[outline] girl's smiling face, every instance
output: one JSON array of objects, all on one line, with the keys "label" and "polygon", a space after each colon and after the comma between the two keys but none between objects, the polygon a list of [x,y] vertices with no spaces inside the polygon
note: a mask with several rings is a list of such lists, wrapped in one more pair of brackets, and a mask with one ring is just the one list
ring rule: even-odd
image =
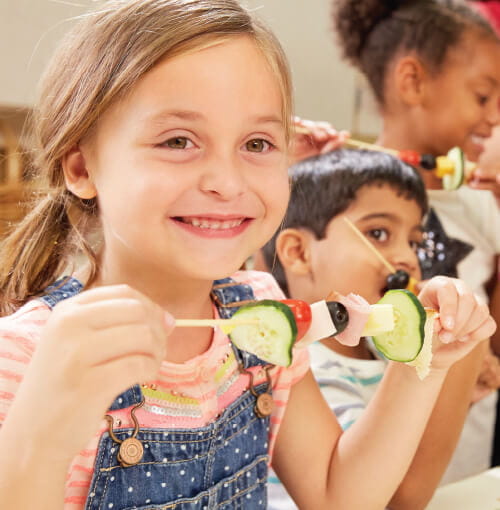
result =
[{"label": "girl's smiling face", "polygon": [[229,275],[240,267],[247,257],[261,246],[277,229],[285,211],[288,197],[287,144],[283,115],[283,98],[279,84],[266,59],[248,36],[233,36],[208,47],[162,61],[140,80],[128,96],[105,112],[91,137],[81,145],[86,167],[97,193],[105,243],[103,262],[105,272],[122,277],[137,272],[162,275],[172,279],[211,280]]},{"label": "girl's smiling face", "polygon": [[422,241],[422,232],[421,228],[422,212],[417,202],[398,195],[397,191],[387,185],[368,185],[359,189],[351,205],[341,214],[329,221],[324,240],[311,239],[309,243],[312,284],[315,295],[311,296],[312,300],[324,299],[332,290],[345,294],[351,292],[361,295],[371,303],[375,303],[382,297],[389,271],[362,242],[345,222],[344,217],[349,218],[395,268],[404,270],[414,277],[420,280],[420,273],[416,250],[418,243]]},{"label": "girl's smiling face", "polygon": [[430,76],[426,82],[427,90],[421,111],[421,116],[414,128],[416,138],[425,141],[421,149],[437,155],[446,154],[451,147],[458,146],[465,150],[470,160],[476,161],[483,150],[484,140],[490,136],[493,128],[500,120],[499,111],[500,89],[500,44],[491,38],[485,38],[473,32],[465,37],[458,47],[450,50],[441,69],[436,76]]}]

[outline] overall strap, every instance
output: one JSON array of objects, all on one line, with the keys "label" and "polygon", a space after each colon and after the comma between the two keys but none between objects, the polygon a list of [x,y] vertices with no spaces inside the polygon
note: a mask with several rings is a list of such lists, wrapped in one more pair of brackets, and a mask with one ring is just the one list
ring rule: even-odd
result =
[{"label": "overall strap", "polygon": [[[247,284],[239,283],[230,278],[215,280],[212,290],[212,298],[216,305],[221,318],[231,318],[238,309],[243,305],[256,301],[252,287]],[[245,351],[239,349],[233,344],[231,344],[237,360],[242,364],[245,369],[254,366],[264,366],[268,364],[256,356]]]}]

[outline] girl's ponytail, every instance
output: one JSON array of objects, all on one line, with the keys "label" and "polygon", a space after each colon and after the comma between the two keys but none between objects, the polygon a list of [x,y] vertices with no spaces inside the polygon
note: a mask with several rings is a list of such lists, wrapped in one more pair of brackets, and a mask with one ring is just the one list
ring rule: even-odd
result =
[{"label": "girl's ponytail", "polygon": [[333,14],[334,27],[344,57],[361,71],[365,75],[378,102],[383,106],[385,102],[384,91],[386,72],[395,55],[403,52],[416,54],[433,74],[439,72],[450,48],[459,44],[467,30],[475,30],[487,37],[496,38],[491,26],[463,0],[335,0]]},{"label": "girl's ponytail", "polygon": [[393,12],[406,4],[415,3],[415,0],[404,0],[400,1],[390,0],[337,0],[334,4],[334,25],[344,57],[356,66],[360,66],[361,56],[367,40],[374,27],[386,19],[390,17]]},{"label": "girl's ponytail", "polygon": [[0,258],[3,262],[0,266],[0,316],[10,314],[31,297],[38,295],[60,275],[69,262],[70,256],[76,252],[83,251],[91,262],[91,280],[96,271],[96,256],[86,240],[86,232],[89,228],[89,212],[94,213],[95,205],[87,205],[64,188],[39,199],[36,205],[25,217],[11,234],[3,240],[0,246]]}]

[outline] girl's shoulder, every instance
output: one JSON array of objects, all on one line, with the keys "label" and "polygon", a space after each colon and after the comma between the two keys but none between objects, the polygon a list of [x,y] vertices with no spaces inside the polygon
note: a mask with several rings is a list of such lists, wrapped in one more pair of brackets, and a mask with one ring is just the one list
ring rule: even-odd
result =
[{"label": "girl's shoulder", "polygon": [[0,318],[0,344],[14,349],[19,348],[24,351],[31,351],[34,346],[32,343],[38,339],[41,330],[50,315],[51,310],[44,302],[34,299],[29,301],[11,315],[5,316]]},{"label": "girl's shoulder", "polygon": [[272,299],[279,300],[285,298],[283,291],[281,290],[273,276],[269,273],[260,271],[248,270],[244,271],[238,271],[231,276],[232,279],[238,283],[242,284],[246,284],[252,287],[255,297],[255,299]]}]

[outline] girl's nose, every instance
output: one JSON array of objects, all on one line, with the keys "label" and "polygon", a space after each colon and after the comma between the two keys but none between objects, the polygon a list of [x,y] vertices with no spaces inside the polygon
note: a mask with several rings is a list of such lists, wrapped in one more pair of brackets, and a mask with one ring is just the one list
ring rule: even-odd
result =
[{"label": "girl's nose", "polygon": [[238,163],[230,158],[219,158],[216,160],[211,161],[203,171],[199,181],[200,188],[204,193],[208,193],[217,196],[222,199],[227,201],[236,199],[246,191],[247,185],[243,171],[238,165]]}]

